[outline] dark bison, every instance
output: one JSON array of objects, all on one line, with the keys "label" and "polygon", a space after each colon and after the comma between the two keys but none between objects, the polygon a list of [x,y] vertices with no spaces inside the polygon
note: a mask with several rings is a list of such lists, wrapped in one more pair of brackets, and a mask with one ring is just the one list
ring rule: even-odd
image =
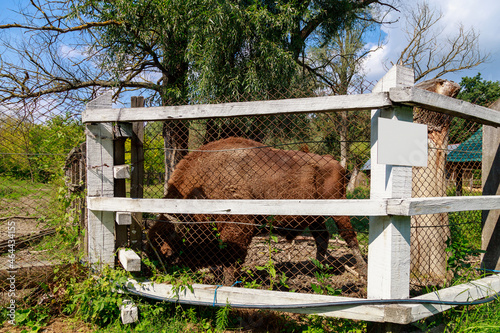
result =
[{"label": "dark bison", "polygon": [[[346,177],[344,168],[330,155],[323,156],[301,151],[283,150],[265,147],[260,143],[242,138],[232,137],[206,144],[180,161],[168,182],[166,198],[199,199],[341,199],[345,198]],[[292,240],[308,226],[315,241],[317,250],[316,258],[321,262],[325,262],[329,237],[324,217],[310,216],[274,216],[271,220],[262,216],[248,215],[184,215],[176,218],[182,222],[199,222],[188,224],[176,224],[167,222],[165,216],[150,229],[149,236],[157,251],[170,259],[184,255],[183,264],[200,267],[210,265],[223,266],[225,284],[231,283],[239,267],[244,262],[252,237],[272,222],[272,232]],[[334,217],[340,233],[351,249],[360,269],[365,271],[365,263],[360,252],[356,235],[347,216]]]}]

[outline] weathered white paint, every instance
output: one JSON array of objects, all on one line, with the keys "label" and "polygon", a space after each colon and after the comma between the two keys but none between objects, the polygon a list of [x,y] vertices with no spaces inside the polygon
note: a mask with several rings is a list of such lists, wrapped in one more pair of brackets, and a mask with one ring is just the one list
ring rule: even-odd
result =
[{"label": "weathered white paint", "polygon": [[392,215],[402,215],[407,216],[431,214],[462,211],[481,210],[489,210],[500,209],[500,195],[493,195],[489,196],[478,196],[474,197],[470,196],[464,197],[436,197],[414,198],[396,199],[388,200],[387,205],[387,214]]},{"label": "weathered white paint", "polygon": [[[408,83],[409,72],[403,74],[401,78],[396,78],[393,73],[388,73],[391,77],[376,86],[371,94],[336,96],[321,97],[281,100],[197,105],[173,106],[142,108],[110,108],[99,104],[97,109],[88,109],[84,111],[82,118],[84,123],[118,121],[122,122],[139,121],[159,121],[171,119],[196,119],[216,117],[229,117],[267,115],[289,113],[305,113],[353,110],[361,110],[390,107],[394,104],[403,104],[422,107],[429,110],[450,114],[456,116],[473,120],[480,123],[495,126],[500,126],[500,115],[491,109],[416,88],[410,86],[406,87],[395,87],[402,82]],[[394,88],[388,88],[391,84]]]},{"label": "weathered white paint", "polygon": [[190,214],[223,214],[246,215],[294,215],[317,216],[339,216],[346,215],[355,216],[386,215],[386,200],[345,200],[341,199],[335,200],[230,200],[196,199],[145,199],[123,198],[93,197],[87,197],[88,209],[99,211],[114,211],[151,213]]},{"label": "weathered white paint", "polygon": [[126,325],[127,324],[131,324],[138,321],[138,308],[134,303],[133,301],[129,300],[123,300],[123,302],[121,306],[120,305],[121,319],[122,323]]},{"label": "weathered white paint", "polygon": [[[492,296],[496,293],[500,292],[500,275],[492,275],[481,279],[467,283],[443,289],[413,298],[415,300],[437,300],[463,302],[470,302],[486,298]],[[386,321],[395,323],[406,324],[420,320],[445,311],[453,307],[452,305],[430,304],[417,304],[405,305],[391,305],[392,309],[397,309],[391,317],[386,314]]]},{"label": "weathered white paint", "polygon": [[[132,214],[129,212],[116,212],[115,220],[117,225],[131,225],[132,223]],[[116,208],[115,209],[116,211]]]},{"label": "weathered white paint", "polygon": [[304,113],[357,110],[366,110],[374,108],[391,106],[392,104],[388,98],[388,92],[371,94],[332,96],[292,99],[215,104],[205,104],[140,108],[105,108],[97,110],[87,110],[82,114],[83,123],[119,121],[123,122],[144,121],[156,121],[180,119],[194,119],[228,117],[284,114],[297,113]]},{"label": "weathered white paint", "polygon": [[[146,282],[138,282],[130,279],[127,288],[141,292],[150,295],[188,301],[205,302],[211,304],[215,301],[220,304],[244,304],[249,306],[254,305],[282,305],[348,301],[359,300],[354,298],[297,293],[250,289],[234,287],[194,284],[191,285],[193,292],[188,288],[180,289],[171,285]],[[384,320],[384,309],[381,307],[369,306],[333,306],[329,307],[308,308],[288,309],[276,309],[274,310],[294,313],[311,314],[315,314],[325,316],[381,322]]]},{"label": "weathered white paint", "polygon": [[123,267],[126,271],[140,271],[141,269],[141,259],[133,250],[129,249],[119,249],[118,252],[118,258]]},{"label": "weathered white paint", "polygon": [[114,173],[114,178],[117,179],[130,179],[131,177],[131,170],[130,165],[117,165],[113,167]]},{"label": "weathered white paint", "polygon": [[[215,297],[215,302],[220,305],[224,305],[228,303],[232,305],[244,305],[249,308],[268,305],[277,306],[276,310],[286,312],[306,314],[315,314],[349,319],[379,322],[388,322],[400,324],[408,324],[444,311],[454,306],[449,305],[431,304],[408,304],[402,303],[398,304],[366,305],[335,305],[324,307],[298,308],[292,309],[279,308],[280,304],[284,306],[320,303],[333,303],[355,301],[361,300],[356,298],[343,297],[261,290],[232,287],[194,284],[187,288],[181,289],[172,285],[149,282],[140,282],[130,279],[127,285],[128,289],[140,292],[147,296],[168,298],[174,301],[203,302],[212,305]],[[413,298],[411,300],[431,300],[469,302],[489,297],[500,291],[500,275],[493,275],[476,281],[444,289]]]},{"label": "weathered white paint", "polygon": [[472,120],[476,122],[497,127],[500,126],[500,113],[494,110],[467,102],[414,87],[397,87],[389,89],[389,93],[390,99],[395,103],[400,103],[413,106],[418,106],[428,110],[444,113],[455,116]]},{"label": "weathered white paint", "polygon": [[[111,123],[103,123],[99,124],[87,124],[86,129],[87,139],[86,137],[87,175],[87,197],[112,197],[114,193],[113,154],[113,132]],[[114,262],[115,239],[114,234],[114,212],[94,211],[88,209],[88,259],[91,264],[105,264],[113,266]],[[111,95],[108,93],[87,104],[87,110],[104,106],[109,107],[111,104]]]},{"label": "weathered white paint", "polygon": [[[381,299],[409,298],[410,252],[410,217],[398,216],[370,216],[369,235],[368,270],[367,292],[368,298]],[[380,164],[377,159],[379,147],[378,136],[378,119],[383,118],[412,122],[412,108],[402,107],[372,110],[371,137],[371,185],[370,196],[371,200],[376,200],[394,198],[411,198],[411,167]],[[393,87],[414,85],[413,71],[401,66],[394,66],[381,80],[374,88],[374,92],[386,91]]]},{"label": "weathered white paint", "polygon": [[123,214],[122,221],[128,221],[129,217],[124,215],[134,212],[154,213],[189,214],[219,214],[252,215],[258,214],[265,215],[288,215],[325,216],[347,215],[352,216],[379,216],[394,215],[409,216],[462,211],[500,209],[500,195],[494,196],[460,197],[437,197],[390,199],[363,199],[341,200],[232,200],[186,199],[147,199],[104,197],[87,197],[88,208],[97,211],[105,211],[114,212],[119,210],[124,211],[116,214]]}]

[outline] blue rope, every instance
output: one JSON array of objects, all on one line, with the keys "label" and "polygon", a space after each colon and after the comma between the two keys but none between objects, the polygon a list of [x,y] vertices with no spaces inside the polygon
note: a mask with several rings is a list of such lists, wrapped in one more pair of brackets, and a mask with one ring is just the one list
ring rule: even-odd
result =
[{"label": "blue rope", "polygon": [[215,289],[214,296],[213,307],[215,307],[217,294],[217,291],[219,287],[222,287],[222,285],[217,285]]},{"label": "blue rope", "polygon": [[[222,285],[217,285],[215,289],[214,295],[213,306],[214,307],[215,307],[217,295],[217,292],[218,288],[224,286]],[[237,281],[230,287],[232,287],[239,283],[242,283],[242,281]]]}]

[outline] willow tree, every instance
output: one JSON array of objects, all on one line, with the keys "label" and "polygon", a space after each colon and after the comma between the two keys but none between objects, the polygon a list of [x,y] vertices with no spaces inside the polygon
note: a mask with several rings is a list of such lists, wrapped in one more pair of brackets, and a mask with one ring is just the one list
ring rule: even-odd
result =
[{"label": "willow tree", "polygon": [[[28,102],[40,99],[59,100],[58,109],[65,107],[81,110],[83,104],[94,98],[102,88],[113,88],[117,99],[126,91],[141,90],[145,94],[149,105],[166,105],[207,101],[222,97],[230,100],[242,93],[250,96],[290,88],[305,71],[300,70],[306,44],[313,34],[325,42],[339,30],[360,18],[360,13],[372,6],[390,6],[375,0],[290,0],[286,1],[200,0],[84,0],[30,0],[30,7],[20,11],[21,19],[1,25],[4,54],[2,58],[0,77],[0,103],[16,105],[21,101]],[[165,123],[164,130],[167,170],[171,170],[187,147],[188,130],[186,123]],[[24,33],[19,35],[8,32],[19,29]]]}]

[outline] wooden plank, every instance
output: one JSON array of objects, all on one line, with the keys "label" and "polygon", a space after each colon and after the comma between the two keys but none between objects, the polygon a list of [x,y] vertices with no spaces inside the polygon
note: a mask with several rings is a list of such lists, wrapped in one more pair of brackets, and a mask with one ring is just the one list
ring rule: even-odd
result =
[{"label": "wooden plank", "polygon": [[117,224],[122,226],[131,225],[132,223],[132,216],[130,212],[116,212],[115,220]]},{"label": "wooden plank", "polygon": [[129,249],[119,249],[118,252],[118,258],[121,264],[126,271],[132,271],[136,272],[141,271],[141,259],[133,250]]},{"label": "wooden plank", "polygon": [[[500,291],[500,275],[492,275],[481,279],[464,284],[443,289],[424,295],[412,298],[415,300],[437,300],[446,301],[469,302],[489,297]],[[420,320],[445,311],[453,307],[452,305],[432,304],[413,304],[411,305],[395,305],[392,307],[398,309],[397,313],[401,314],[405,312],[406,316],[387,316],[384,320],[397,323],[406,324]]]},{"label": "wooden plank", "polygon": [[[133,134],[131,140],[131,160],[132,170],[131,179],[130,198],[143,198],[144,168],[144,121],[131,123],[133,124]],[[143,232],[142,212],[134,212],[132,215],[132,224],[130,227],[130,247],[138,253],[142,253],[143,239]],[[144,107],[144,98],[140,96],[131,98],[131,107]]]},{"label": "wooden plank", "polygon": [[[409,298],[410,248],[410,217],[398,216],[370,216],[369,233],[368,269],[367,298],[376,299]],[[378,163],[378,118],[385,118],[411,122],[413,118],[411,108],[394,107],[396,108],[373,110],[371,128],[371,183],[370,196],[371,200],[380,200],[390,198],[406,198],[411,197],[411,186],[412,166],[395,166]],[[394,66],[381,80],[374,88],[375,92],[386,91],[393,87],[410,86],[414,84],[413,71],[401,66]]]},{"label": "wooden plank", "polygon": [[[491,126],[483,126],[482,155],[482,181],[483,195],[500,195],[500,128],[495,128]],[[481,249],[486,251],[482,257],[482,267],[495,270],[500,270],[500,242],[500,209],[484,209],[482,212],[482,245]],[[500,114],[500,98],[489,107]]]},{"label": "wooden plank", "polygon": [[500,209],[500,196],[478,196],[476,197],[439,197],[392,199],[363,199],[341,200],[229,200],[187,199],[148,199],[97,197],[88,197],[87,202],[91,210],[112,212],[116,211],[131,212],[185,214],[224,214],[245,215],[249,214],[276,215],[332,216],[342,215],[359,216],[375,216],[398,215],[405,216],[475,210]]},{"label": "wooden plank", "polygon": [[[293,309],[287,308],[279,308],[280,305],[287,306],[320,303],[333,303],[357,301],[363,301],[363,299],[344,297],[262,290],[195,284],[191,285],[192,291],[188,288],[181,290],[177,287],[171,285],[148,282],[140,282],[130,279],[127,285],[128,290],[138,291],[146,296],[168,298],[173,301],[186,302],[202,302],[213,306],[215,298],[216,305],[224,305],[228,303],[236,307],[251,308],[259,306],[273,306],[276,311],[306,314],[315,314],[349,319],[402,324],[408,324],[442,312],[455,306],[450,305],[434,304],[409,304],[351,305],[335,305],[323,307],[297,308]],[[491,296],[500,291],[500,275],[493,275],[464,284],[447,288],[420,296],[412,298],[412,300],[430,300],[460,302],[470,302]]]},{"label": "wooden plank", "polygon": [[104,124],[88,124],[86,129],[87,135],[86,155],[87,159],[87,196],[112,196],[114,192],[113,157],[113,149],[114,151],[112,128],[111,124],[106,123]]},{"label": "wooden plank", "polygon": [[[113,159],[114,165],[113,169],[114,183],[114,197],[126,197],[126,180],[130,175],[129,165],[124,165],[125,161],[125,147],[126,137],[121,134],[127,126],[122,123],[121,126],[114,125],[114,152]],[[115,250],[121,247],[128,247],[128,233],[127,226],[119,223],[115,226]],[[115,220],[119,222],[119,218]],[[117,213],[118,217],[121,216]]]},{"label": "wooden plank", "polygon": [[454,197],[432,197],[418,198],[392,199],[387,201],[387,213],[390,215],[402,215],[406,216],[432,214],[463,211],[482,210],[491,210],[500,209],[500,195],[494,195],[484,196]]},{"label": "wooden plank", "polygon": [[[112,125],[108,123],[100,124],[87,124],[86,152],[87,164],[87,197],[112,197],[114,193],[113,160],[113,150],[114,150]],[[88,235],[88,259],[91,264],[107,265],[114,266],[114,261],[115,242],[114,227],[115,225],[113,212],[100,212],[88,210],[88,229],[86,234]],[[87,104],[87,110],[111,105],[111,93],[108,93]]]},{"label": "wooden plank", "polygon": [[246,116],[270,115],[283,114],[364,110],[387,107],[392,105],[387,92],[356,95],[348,95],[278,100],[214,104],[206,104],[141,108],[104,108],[96,110],[85,110],[82,116],[83,123],[119,121],[124,122],[178,120]]},{"label": "wooden plank", "polygon": [[390,89],[389,95],[391,100],[395,103],[400,103],[413,106],[418,106],[428,110],[435,111],[463,118],[469,119],[482,124],[489,125],[497,127],[500,126],[500,112],[464,101],[445,96],[414,87],[406,87],[404,88],[398,87]]},{"label": "wooden plank", "polygon": [[131,138],[133,135],[133,127],[132,123],[120,122],[118,122],[114,127],[114,134],[115,138]]},{"label": "wooden plank", "polygon": [[[206,302],[208,306],[214,303],[214,296],[217,304],[243,304],[249,307],[253,305],[283,305],[331,302],[353,301],[360,300],[355,298],[286,292],[262,290],[240,288],[234,287],[223,287],[212,285],[205,285],[195,284],[191,285],[193,292],[188,288],[181,290],[173,286],[165,284],[159,284],[148,282],[138,282],[130,279],[127,287],[128,289],[135,290],[154,297],[167,297],[173,300],[179,299],[185,301]],[[363,306],[346,305],[342,306],[336,306],[289,309],[275,309],[273,310],[293,313],[312,314],[350,319],[372,321],[380,322],[384,321],[384,308],[375,306]]]},{"label": "wooden plank", "polygon": [[[115,181],[117,180],[121,180],[130,179],[131,177],[131,170],[130,165],[115,165],[113,171],[114,169],[114,175]],[[122,195],[118,195],[116,196],[120,196]]]},{"label": "wooden plank", "polygon": [[229,200],[187,199],[143,199],[96,197],[87,197],[88,208],[97,211],[115,211],[153,213],[190,214],[203,214],[264,215],[293,215],[316,216],[386,216],[386,200],[367,200],[363,199],[347,200],[340,199],[336,200]]}]

